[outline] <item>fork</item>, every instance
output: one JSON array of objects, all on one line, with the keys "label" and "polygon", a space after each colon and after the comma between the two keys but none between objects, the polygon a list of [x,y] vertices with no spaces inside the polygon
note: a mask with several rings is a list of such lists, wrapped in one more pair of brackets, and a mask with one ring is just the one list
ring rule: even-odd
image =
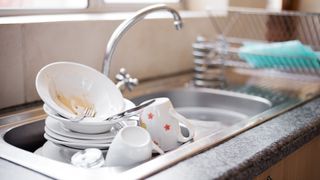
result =
[{"label": "fork", "polygon": [[95,113],[95,111],[93,105],[88,106],[90,107],[85,107],[77,117],[70,119],[70,120],[74,122],[78,122],[82,120],[86,117],[94,117]]}]

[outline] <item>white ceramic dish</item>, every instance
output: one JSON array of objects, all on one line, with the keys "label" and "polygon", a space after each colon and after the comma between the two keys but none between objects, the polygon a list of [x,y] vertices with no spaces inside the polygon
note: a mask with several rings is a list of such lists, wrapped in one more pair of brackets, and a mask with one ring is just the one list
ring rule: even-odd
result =
[{"label": "white ceramic dish", "polygon": [[152,152],[153,146],[151,137],[147,130],[138,126],[134,127],[126,127],[121,129],[116,136],[111,145],[106,156],[106,160],[105,162],[107,167],[114,166],[132,166],[148,160],[152,157]]},{"label": "white ceramic dish", "polygon": [[[37,149],[34,153],[35,154],[51,159],[62,162],[66,163],[70,163],[71,159],[72,156],[76,153],[82,150],[83,149],[76,149],[55,144],[49,141],[46,141],[43,146]],[[105,156],[107,151],[107,150],[100,150],[102,151]]]},{"label": "white ceramic dish", "polygon": [[62,136],[58,134],[55,133],[49,129],[50,128],[45,127],[45,133],[50,136],[58,140],[69,142],[81,143],[90,144],[100,144],[111,143],[113,139],[113,136],[112,138],[104,139],[93,139],[87,140],[89,139],[83,139],[73,138]]},{"label": "white ceramic dish", "polygon": [[85,107],[93,105],[96,113],[95,115],[95,119],[105,119],[124,110],[125,106],[121,92],[119,90],[111,80],[101,73],[90,67],[81,64],[69,62],[55,62],[57,63],[48,64],[39,71],[36,78],[36,88],[38,93],[41,98],[49,107],[53,109],[61,115],[67,118],[75,118],[83,109]]},{"label": "white ceramic dish", "polygon": [[35,152],[34,150],[34,154],[42,156],[42,147],[38,148]]},{"label": "white ceramic dish", "polygon": [[72,155],[81,150],[79,150],[71,148],[59,146],[49,141],[47,141],[43,146],[37,149],[34,153],[35,154],[51,159],[62,162],[66,163],[70,163]]},{"label": "white ceramic dish", "polygon": [[[60,115],[45,104],[43,106],[44,111],[52,118],[57,120],[63,123],[64,127],[73,131],[76,132],[84,133],[89,134],[96,134],[101,133],[108,132],[116,122],[121,121],[120,119],[116,121],[106,121],[90,119],[85,119],[81,121],[77,122],[74,122],[61,116]],[[127,109],[131,108],[135,106],[131,101],[125,99],[125,109]]]},{"label": "white ceramic dish", "polygon": [[59,140],[56,139],[52,137],[45,133],[44,136],[44,138],[56,144],[58,144],[70,147],[79,149],[94,148],[103,149],[107,149],[110,145],[112,143],[98,144],[85,143],[73,142],[67,142]]},{"label": "white ceramic dish", "polygon": [[86,134],[74,132],[62,127],[62,123],[59,121],[50,117],[47,117],[45,123],[47,128],[49,129],[55,133],[63,136],[73,138],[86,139],[90,140],[93,139],[93,140],[113,138],[115,136],[109,132],[102,133],[96,134]]}]

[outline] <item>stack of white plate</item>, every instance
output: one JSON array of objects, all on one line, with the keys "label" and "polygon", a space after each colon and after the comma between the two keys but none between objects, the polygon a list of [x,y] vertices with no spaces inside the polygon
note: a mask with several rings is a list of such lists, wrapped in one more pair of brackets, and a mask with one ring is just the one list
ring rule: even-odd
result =
[{"label": "stack of white plate", "polygon": [[[35,151],[35,155],[36,154],[55,160],[62,162],[69,163],[73,154],[81,150],[89,148],[97,148],[101,150],[105,155],[111,143],[117,132],[117,130],[112,128],[108,131],[96,133],[92,133],[96,126],[90,126],[90,133],[77,132],[69,129],[64,125],[64,121],[62,121],[49,115],[45,121],[45,132],[44,136],[48,141],[41,147]],[[137,119],[133,119],[135,118],[134,116],[131,120],[121,121],[121,124],[125,126],[137,126]],[[135,107],[133,103],[125,99],[126,104],[126,108],[130,108]]]},{"label": "stack of white plate", "polygon": [[46,118],[45,127],[45,132],[44,137],[48,140],[56,144],[58,144],[74,148],[81,149],[92,148],[107,149],[112,141],[116,133],[113,131],[109,131],[104,133],[92,134],[87,134],[76,132],[74,132],[64,127],[63,124],[56,120],[51,117]]},{"label": "stack of white plate", "polygon": [[[93,122],[89,125],[81,122],[69,122],[68,123],[69,119],[61,120],[65,118],[53,113],[45,104],[44,109],[48,116],[45,121],[45,132],[44,136],[47,140],[52,142],[56,144],[78,149],[97,148],[103,150],[107,149],[111,143],[117,132],[114,128],[106,128],[101,130],[101,126],[106,126],[110,124],[103,124],[109,122]],[[123,126],[133,125],[133,126],[137,125],[137,122],[133,120],[125,120],[121,121]],[[125,99],[126,109],[134,107],[134,105],[130,100]],[[80,128],[80,129],[71,126],[76,123]],[[114,122],[110,122],[111,124]]]}]

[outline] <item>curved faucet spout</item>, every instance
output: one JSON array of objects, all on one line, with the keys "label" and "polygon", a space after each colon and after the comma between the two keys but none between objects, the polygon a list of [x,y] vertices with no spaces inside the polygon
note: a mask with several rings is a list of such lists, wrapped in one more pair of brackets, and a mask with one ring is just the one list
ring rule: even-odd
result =
[{"label": "curved faucet spout", "polygon": [[170,12],[173,16],[174,21],[174,25],[177,30],[181,29],[183,24],[180,16],[178,12],[175,10],[163,4],[159,4],[155,5],[149,6],[138,11],[133,17],[129,18],[121,23],[113,33],[110,38],[107,45],[105,53],[105,55],[103,63],[103,73],[107,76],[109,76],[110,67],[113,54],[119,41],[124,34],[135,24],[141,20],[147,15],[153,12],[158,11],[164,10]]}]

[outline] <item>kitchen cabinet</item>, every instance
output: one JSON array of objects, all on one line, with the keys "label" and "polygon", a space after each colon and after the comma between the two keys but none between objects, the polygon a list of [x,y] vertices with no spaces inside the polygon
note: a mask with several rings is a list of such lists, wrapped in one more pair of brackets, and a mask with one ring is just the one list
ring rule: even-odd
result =
[{"label": "kitchen cabinet", "polygon": [[271,167],[255,178],[255,180],[320,180],[320,134],[318,136],[288,156],[287,157]]}]

